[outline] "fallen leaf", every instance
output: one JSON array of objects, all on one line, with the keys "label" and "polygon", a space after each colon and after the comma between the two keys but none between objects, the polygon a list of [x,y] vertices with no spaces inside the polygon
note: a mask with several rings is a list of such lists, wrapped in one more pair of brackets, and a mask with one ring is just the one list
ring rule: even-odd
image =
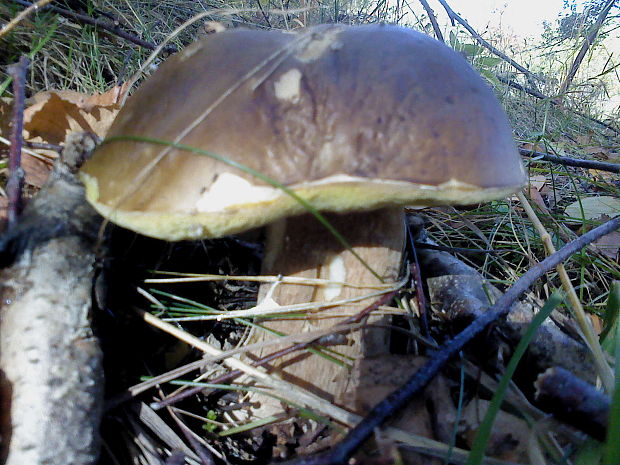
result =
[{"label": "fallen leaf", "polygon": [[528,143],[524,143],[520,144],[520,148],[527,150],[539,152],[546,152],[545,148],[544,146],[539,144],[535,144],[527,142]]},{"label": "fallen leaf", "polygon": [[580,149],[582,153],[593,156],[593,157],[601,159],[606,159],[607,157],[607,153],[610,151],[606,148],[601,146],[587,146]]},{"label": "fallen leaf", "polygon": [[35,187],[40,188],[46,181],[52,166],[52,162],[43,160],[35,157],[26,152],[22,152],[21,164],[25,173],[25,177],[24,181],[28,184]]},{"label": "fallen leaf", "polygon": [[[531,430],[525,421],[501,410],[497,413],[486,451],[487,455],[505,460],[523,463],[529,463],[528,448],[528,440]],[[482,419],[486,414],[490,401],[474,398],[469,403],[464,410],[460,428],[466,442],[471,446]]]},{"label": "fallen leaf", "polygon": [[592,324],[592,326],[594,330],[597,335],[600,335],[603,329],[604,324],[602,319],[597,315],[592,314],[588,312],[588,316]]},{"label": "fallen leaf", "polygon": [[591,176],[597,181],[610,182],[614,181],[618,179],[618,175],[615,173],[611,173],[611,172],[593,169],[589,169],[588,171]]},{"label": "fallen leaf", "polygon": [[5,197],[0,197],[0,223],[5,221],[7,218],[8,203],[8,199]]},{"label": "fallen leaf", "polygon": [[614,231],[610,233],[601,237],[592,243],[591,246],[600,251],[604,255],[613,260],[617,260],[620,258],[618,255],[620,248],[620,232]]},{"label": "fallen leaf", "polygon": [[537,188],[532,185],[528,185],[528,196],[541,210],[546,212],[548,210],[544,200],[540,192]]},{"label": "fallen leaf", "polygon": [[0,136],[8,139],[10,136],[10,131],[12,111],[12,103],[10,99],[4,98],[0,98]]},{"label": "fallen leaf", "polygon": [[[89,131],[103,138],[120,108],[120,102],[129,87],[125,84],[121,86],[116,86],[104,93],[91,95],[67,90],[56,90],[41,92],[28,99],[28,105],[24,112],[24,137],[27,141],[61,145],[69,133],[80,131]],[[37,150],[43,156],[39,158],[26,151],[22,151],[22,167],[25,172],[25,183],[40,188],[47,178],[53,160],[58,154],[47,150]],[[12,101],[3,98],[0,102],[0,135],[9,139],[12,113]],[[9,147],[3,144],[0,147],[0,156],[7,157]]]},{"label": "fallen leaf", "polygon": [[542,190],[545,188],[547,180],[544,175],[536,175],[530,177],[528,183],[527,190],[527,194],[530,199],[539,206],[540,210],[546,211],[548,210],[547,206],[541,194]]},{"label": "fallen leaf", "polygon": [[104,137],[120,108],[118,104],[110,105],[93,105],[91,100],[74,92],[65,91],[55,92],[50,91],[42,95],[35,96],[35,104],[27,108],[24,113],[24,128],[26,132],[27,139],[32,140],[39,137],[42,142],[53,144],[61,144],[69,133],[73,132],[84,131],[95,133],[100,137]]},{"label": "fallen leaf", "polygon": [[587,220],[597,220],[601,218],[605,215],[612,218],[620,214],[620,199],[610,196],[595,196],[583,198],[579,201],[576,201],[567,206],[564,213],[569,217],[577,219],[582,219],[582,207],[583,209],[583,218]]}]

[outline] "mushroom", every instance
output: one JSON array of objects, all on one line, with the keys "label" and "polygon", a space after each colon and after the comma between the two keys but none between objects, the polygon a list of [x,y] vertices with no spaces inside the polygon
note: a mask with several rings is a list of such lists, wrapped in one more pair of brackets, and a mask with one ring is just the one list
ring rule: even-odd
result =
[{"label": "mushroom", "polygon": [[[506,197],[523,186],[525,175],[506,116],[489,87],[459,54],[430,37],[403,27],[383,25],[356,26],[324,25],[294,33],[236,29],[215,34],[184,49],[162,65],[121,110],[104,143],[80,172],[90,202],[106,219],[148,236],[169,240],[223,237],[268,224],[263,270],[265,274],[329,279],[331,284],[320,286],[281,283],[268,297],[279,305],[360,298],[374,286],[397,280],[403,241],[402,207],[477,203]],[[307,352],[275,362],[270,368],[328,398],[339,398],[347,389],[342,366]],[[307,318],[270,320],[263,325],[288,334],[330,326],[373,301],[366,300],[356,305],[341,305],[327,311],[310,312]],[[352,345],[332,348],[351,357],[386,352],[387,330],[370,328],[357,332]],[[206,150],[216,158],[182,149],[117,136],[153,138]],[[348,249],[307,210],[309,206],[322,213],[350,244]]]}]

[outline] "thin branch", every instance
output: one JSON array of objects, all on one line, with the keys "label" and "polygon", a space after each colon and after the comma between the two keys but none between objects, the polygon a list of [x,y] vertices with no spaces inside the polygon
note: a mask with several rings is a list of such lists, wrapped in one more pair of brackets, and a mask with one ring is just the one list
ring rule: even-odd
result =
[{"label": "thin branch", "polygon": [[576,74],[586,54],[594,42],[603,23],[612,7],[616,2],[616,0],[608,0],[599,14],[596,21],[590,29],[587,36],[583,42],[581,47],[566,76],[559,89],[558,93],[560,102],[563,97],[564,97]]},{"label": "thin branch", "polygon": [[519,149],[520,154],[528,157],[540,159],[565,166],[568,166],[584,168],[616,173],[620,173],[620,164],[615,163],[611,163],[593,160],[586,160],[575,158],[562,156],[562,157],[550,154],[522,148]]},{"label": "thin branch", "polygon": [[[504,77],[500,75],[496,75],[497,79],[502,82],[513,88],[533,96],[536,98],[543,100],[547,100],[554,105],[558,105],[557,99],[547,96],[536,90],[524,86],[510,79]],[[569,108],[568,110],[577,115],[600,125],[617,133],[620,133],[620,129],[612,125],[599,120],[582,112]]]},{"label": "thin branch", "polygon": [[53,0],[40,0],[32,4],[21,12],[14,18],[0,29],[0,38],[9,33],[13,29],[22,21],[35,11],[51,2]]},{"label": "thin branch", "polygon": [[426,12],[432,25],[436,38],[442,42],[445,42],[434,12],[426,0],[418,0],[421,4]]},{"label": "thin branch", "polygon": [[610,405],[610,398],[595,387],[577,377],[566,369],[559,367],[551,367],[539,376],[535,383],[536,390],[535,397],[538,404],[542,406],[545,411],[552,413],[556,417],[600,441],[605,441]]},{"label": "thin branch", "polygon": [[11,145],[9,155],[9,177],[7,184],[8,207],[7,214],[8,226],[11,227],[15,226],[22,207],[22,190],[25,176],[21,164],[21,155],[23,139],[23,118],[25,94],[25,83],[27,70],[30,60],[23,54],[18,63],[10,66],[8,71],[13,80],[13,91],[14,97],[11,138]]},{"label": "thin branch", "polygon": [[266,13],[263,8],[260,0],[257,0],[258,7],[265,21],[269,28],[271,28],[273,27],[271,23],[270,22],[269,17]]},{"label": "thin branch", "polygon": [[468,23],[468,22],[452,10],[445,0],[438,0],[444,8],[452,22],[456,21],[464,27],[474,38],[479,44],[486,48],[494,54],[502,59],[521,72],[526,75],[529,81],[533,82],[540,79],[527,69],[496,48],[480,36]]},{"label": "thin branch", "polygon": [[[267,355],[258,360],[252,362],[251,366],[263,366],[273,361],[281,358],[294,352],[307,349],[317,345],[326,345],[323,337],[309,341],[301,342]],[[335,333],[339,332],[339,328],[359,322],[365,318],[372,312],[389,302],[394,298],[396,291],[392,291],[379,299],[358,313],[347,318],[332,327],[332,332]],[[169,406],[181,400],[204,391],[204,387],[199,386],[185,391],[150,405],[155,410]],[[240,370],[233,370],[209,382],[213,384],[219,384],[228,383],[244,373]]]},{"label": "thin branch", "polygon": [[419,394],[446,364],[453,357],[471,340],[485,331],[487,327],[499,318],[504,317],[512,305],[536,280],[594,240],[620,228],[620,217],[616,217],[583,235],[533,267],[520,277],[507,292],[499,298],[493,307],[479,317],[460,333],[441,347],[422,368],[417,371],[406,383],[374,407],[368,415],[338,444],[325,454],[288,461],[286,465],[344,465],[366,439],[370,437],[375,429],[407,403],[414,395]]},{"label": "thin branch", "polygon": [[[582,334],[584,340],[591,352],[597,372],[607,393],[612,393],[614,385],[614,376],[613,371],[607,362],[597,336],[570,280],[570,278],[563,264],[559,263],[556,268],[563,288],[567,295],[569,304],[572,309],[572,313]],[[540,237],[547,255],[553,255],[556,251],[551,236],[537,216],[522,191],[517,194],[519,200],[527,215]]]},{"label": "thin branch", "polygon": [[[75,19],[82,23],[91,25],[107,31],[119,37],[149,50],[154,50],[157,46],[150,42],[143,40],[136,36],[125,31],[119,27],[108,22],[92,18],[86,15],[82,14],[53,5],[47,5],[45,8],[55,12],[65,17]],[[31,6],[33,3],[22,0],[12,0],[13,2],[23,6]],[[167,46],[165,51],[169,53],[173,53],[177,51],[177,48],[173,46]]]}]

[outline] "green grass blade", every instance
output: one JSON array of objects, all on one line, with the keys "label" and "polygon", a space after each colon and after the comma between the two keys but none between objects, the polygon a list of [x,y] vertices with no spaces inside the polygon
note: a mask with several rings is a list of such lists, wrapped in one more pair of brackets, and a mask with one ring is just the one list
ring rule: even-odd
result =
[{"label": "green grass blade", "polygon": [[524,354],[530,342],[534,336],[538,328],[550,314],[562,301],[561,293],[556,291],[548,300],[540,311],[536,314],[516,348],[499,383],[496,391],[489,405],[488,409],[475,437],[471,452],[465,465],[479,465],[483,463],[484,455],[494,421],[496,416],[499,411],[510,381],[520,360]]},{"label": "green grass blade", "polygon": [[300,204],[322,224],[336,239],[344,247],[376,278],[383,283],[383,279],[378,275],[362,257],[354,251],[348,242],[329,222],[323,215],[308,202],[284,185],[273,179],[247,166],[230,159],[205,150],[178,143],[158,139],[135,136],[126,136],[115,136],[105,139],[102,144],[106,144],[116,141],[132,141],[149,143],[166,146],[194,153],[212,158],[251,175],[267,183],[272,186],[281,190]]},{"label": "green grass blade", "polygon": [[620,325],[616,327],[615,340],[615,385],[610,410],[606,443],[603,464],[606,465],[616,465],[620,463],[620,376],[620,343]]},{"label": "green grass blade", "polygon": [[618,318],[620,311],[620,281],[613,281],[609,294],[605,312],[603,318],[604,328],[600,335],[601,345],[609,354],[614,355],[617,338]]}]

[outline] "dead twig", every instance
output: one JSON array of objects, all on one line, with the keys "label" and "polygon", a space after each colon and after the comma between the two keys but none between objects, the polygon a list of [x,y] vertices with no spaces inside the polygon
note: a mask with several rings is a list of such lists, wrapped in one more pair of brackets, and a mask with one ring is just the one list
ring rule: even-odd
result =
[{"label": "dead twig", "polygon": [[566,166],[578,167],[616,173],[620,173],[620,164],[604,162],[595,160],[587,160],[570,157],[558,156],[542,152],[539,152],[532,150],[520,148],[519,150],[520,154],[533,159],[538,159]]},{"label": "dead twig", "polygon": [[498,319],[506,315],[513,303],[539,278],[588,244],[620,227],[620,216],[601,225],[578,238],[530,269],[485,313],[480,316],[471,324],[436,352],[421,369],[416,372],[404,385],[374,407],[372,411],[338,444],[325,454],[289,461],[286,465],[344,465],[366,439],[372,435],[374,430],[398,410],[415,395],[421,392],[452,357],[474,338],[484,332],[488,326]]},{"label": "dead twig", "polygon": [[468,22],[452,10],[445,0],[438,0],[444,8],[453,24],[455,21],[462,25],[474,38],[478,43],[489,50],[495,55],[499,57],[524,74],[532,86],[535,81],[540,80],[540,79],[527,69],[496,48],[480,36],[468,23]]},{"label": "dead twig", "polygon": [[13,29],[22,21],[35,11],[51,2],[53,0],[40,0],[32,4],[16,16],[9,22],[3,26],[0,30],[0,38],[9,33]]},{"label": "dead twig", "polygon": [[573,80],[586,54],[594,42],[603,23],[612,7],[616,2],[616,0],[607,0],[598,16],[596,22],[591,27],[582,45],[558,91],[558,101],[561,102]]},{"label": "dead twig", "polygon": [[590,435],[600,441],[605,441],[610,404],[610,399],[594,386],[577,377],[566,369],[559,367],[551,367],[539,376],[535,383],[536,391],[535,397],[540,406],[544,406],[544,410],[551,413],[559,419]]},{"label": "dead twig", "polygon": [[[590,350],[599,376],[606,391],[609,393],[613,392],[614,384],[614,375],[612,370],[607,362],[598,338],[570,280],[570,278],[563,264],[559,263],[556,268],[563,288],[568,297],[568,301],[572,310],[572,314],[575,319],[582,334],[583,339]],[[540,237],[546,252],[550,256],[554,254],[556,250],[550,235],[545,228],[530,205],[523,192],[519,192],[517,195],[522,206]]]},{"label": "dead twig", "polygon": [[[549,101],[552,105],[558,105],[557,100],[545,95],[538,91],[524,86],[512,80],[496,74],[496,78],[500,81],[515,89],[528,94],[536,98]],[[572,109],[568,108],[572,113],[602,126],[615,132],[620,134],[620,130],[612,125],[599,120],[585,113]]]},{"label": "dead twig", "polygon": [[[265,365],[273,361],[295,352],[317,345],[324,345],[324,337],[305,342],[301,342],[267,355],[258,360],[254,361],[251,365],[256,367]],[[396,290],[383,296],[375,302],[364,309],[360,312],[334,325],[334,333],[338,332],[340,327],[358,323],[368,316],[371,312],[388,303],[395,297]],[[199,393],[205,389],[199,386],[190,389],[174,396],[152,404],[150,407],[156,410],[169,406],[181,400]],[[231,381],[244,373],[240,370],[234,370],[208,382],[212,384],[223,384]]]},{"label": "dead twig", "polygon": [[23,139],[23,119],[25,95],[25,86],[26,74],[30,61],[25,55],[22,55],[18,63],[9,67],[9,73],[13,80],[13,91],[14,97],[11,138],[11,146],[9,154],[9,178],[7,182],[8,207],[7,214],[8,226],[13,227],[16,223],[22,207],[22,191],[25,174],[21,166],[21,154]]},{"label": "dead twig", "polygon": [[[139,38],[135,35],[129,33],[114,24],[89,17],[89,16],[53,5],[46,5],[45,8],[49,9],[67,18],[74,19],[82,23],[97,27],[146,49],[153,50],[157,47],[157,45]],[[22,0],[12,0],[13,2],[23,6],[31,7],[33,3]],[[168,53],[173,53],[177,51],[176,46],[166,46],[164,51]]]},{"label": "dead twig", "polygon": [[432,25],[436,38],[442,42],[445,42],[435,15],[434,12],[426,0],[418,0],[428,15],[430,21]]}]

